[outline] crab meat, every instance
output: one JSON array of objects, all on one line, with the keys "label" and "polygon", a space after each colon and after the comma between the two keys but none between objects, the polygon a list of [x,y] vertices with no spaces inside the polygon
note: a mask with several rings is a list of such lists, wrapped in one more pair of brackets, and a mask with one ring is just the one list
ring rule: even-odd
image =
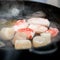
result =
[{"label": "crab meat", "polygon": [[18,29],[27,28],[28,27],[28,23],[24,20],[18,20],[14,26],[13,27],[16,32]]},{"label": "crab meat", "polygon": [[55,28],[49,27],[51,28],[47,31],[45,31],[51,33],[51,36],[54,37],[58,35],[59,31],[57,28]]},{"label": "crab meat", "polygon": [[29,27],[30,28],[37,33],[39,33],[44,32],[48,30],[48,28],[44,26],[36,24],[30,24]]},{"label": "crab meat", "polygon": [[26,37],[28,36],[23,32],[16,32],[16,33],[12,41],[13,44],[15,44],[15,41],[18,40],[23,40],[28,39]]},{"label": "crab meat", "polygon": [[23,29],[19,29],[18,32],[22,32],[25,33],[28,39],[32,39],[35,33],[32,29],[28,28],[21,28]]},{"label": "crab meat", "polygon": [[0,34],[1,39],[6,40],[11,40],[14,36],[15,32],[13,28],[9,27],[11,28],[5,27],[1,29]]},{"label": "crab meat", "polygon": [[43,25],[48,27],[50,25],[50,21],[49,23],[48,19],[40,18],[30,18],[29,20],[28,18],[28,23],[31,24],[38,24]]}]

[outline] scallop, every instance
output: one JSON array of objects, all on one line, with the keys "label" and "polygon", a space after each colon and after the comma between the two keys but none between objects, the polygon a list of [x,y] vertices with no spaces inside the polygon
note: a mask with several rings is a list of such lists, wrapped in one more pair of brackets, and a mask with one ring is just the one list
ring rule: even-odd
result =
[{"label": "scallop", "polygon": [[30,28],[37,33],[39,33],[47,31],[49,29],[47,27],[36,24],[30,24],[29,27]]},{"label": "scallop", "polygon": [[50,23],[48,19],[42,18],[30,18],[29,20],[28,18],[28,23],[31,24],[38,24],[43,25],[49,27],[50,25]]},{"label": "scallop", "polygon": [[48,45],[51,41],[50,39],[46,39],[46,38],[41,36],[37,36],[33,38],[33,47],[35,47],[35,48],[44,46]]},{"label": "scallop", "polygon": [[32,44],[31,46],[31,41],[27,40],[16,40],[15,43],[15,49],[19,49],[17,50],[22,49],[27,49],[31,48]]},{"label": "scallop", "polygon": [[0,32],[0,38],[4,40],[11,40],[14,36],[15,32],[13,28],[12,28],[4,27],[6,28],[2,28]]},{"label": "scallop", "polygon": [[16,32],[16,33],[12,41],[13,45],[14,44],[16,40],[21,40],[26,39],[27,36],[26,35],[24,32]]}]

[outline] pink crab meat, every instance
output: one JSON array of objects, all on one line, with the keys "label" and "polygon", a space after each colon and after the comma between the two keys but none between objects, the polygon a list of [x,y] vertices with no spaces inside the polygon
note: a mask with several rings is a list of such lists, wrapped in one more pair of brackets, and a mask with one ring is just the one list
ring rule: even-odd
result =
[{"label": "pink crab meat", "polygon": [[40,33],[45,32],[49,29],[47,27],[37,24],[30,24],[29,27],[30,28],[37,33]]},{"label": "pink crab meat", "polygon": [[23,29],[19,29],[18,32],[24,32],[27,36],[28,39],[32,39],[35,33],[32,29],[28,28],[21,28]]},{"label": "pink crab meat", "polygon": [[28,24],[26,21],[27,20],[18,20],[13,27],[16,32],[18,29],[27,28]]},{"label": "pink crab meat", "polygon": [[50,27],[50,29],[45,32],[47,32],[51,33],[51,36],[54,37],[58,35],[59,31],[57,28],[54,28]]}]

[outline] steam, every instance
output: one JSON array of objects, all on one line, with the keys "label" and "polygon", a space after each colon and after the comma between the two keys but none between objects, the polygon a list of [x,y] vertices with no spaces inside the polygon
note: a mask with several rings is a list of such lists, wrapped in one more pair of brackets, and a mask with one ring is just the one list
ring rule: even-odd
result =
[{"label": "steam", "polygon": [[14,8],[10,10],[6,13],[7,12],[1,13],[0,12],[0,17],[7,17],[18,16],[20,11],[18,10],[20,9]]},{"label": "steam", "polygon": [[54,28],[58,28],[59,30],[59,32],[57,36],[53,38],[52,39],[52,43],[55,42],[56,42],[60,41],[60,25],[54,22],[50,21],[51,24],[49,25]]},{"label": "steam", "polygon": [[21,17],[23,15],[22,11],[24,7],[24,4],[21,0],[18,4],[18,2],[14,0],[15,1],[1,1],[0,4],[1,4],[0,11],[0,18],[12,18],[20,15]]},{"label": "steam", "polygon": [[9,11],[12,17],[13,16],[18,16],[19,12],[20,12],[19,9],[15,8],[13,8]]}]

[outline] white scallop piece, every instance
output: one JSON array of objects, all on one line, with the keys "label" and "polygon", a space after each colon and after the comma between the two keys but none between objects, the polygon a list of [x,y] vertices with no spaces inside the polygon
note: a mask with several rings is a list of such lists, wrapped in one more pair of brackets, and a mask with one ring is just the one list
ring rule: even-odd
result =
[{"label": "white scallop piece", "polygon": [[19,49],[17,50],[22,49],[27,49],[31,48],[32,44],[31,46],[31,41],[29,40],[16,40],[15,43],[15,49]]},{"label": "white scallop piece", "polygon": [[40,34],[43,38],[44,37],[48,39],[49,38],[50,40],[52,36],[51,35],[49,32],[45,32]]},{"label": "white scallop piece", "polygon": [[49,20],[44,18],[30,18],[29,20],[28,18],[28,23],[31,24],[38,24],[46,26],[49,26],[50,24]]},{"label": "white scallop piece", "polygon": [[15,32],[13,28],[4,27],[6,28],[2,28],[0,32],[0,35],[1,39],[6,40],[11,40],[14,36]]},{"label": "white scallop piece", "polygon": [[37,33],[39,33],[47,31],[49,29],[47,27],[43,26],[40,25],[40,26],[37,24],[30,24],[29,27],[30,28]]},{"label": "white scallop piece", "polygon": [[49,44],[50,42],[51,44],[51,40],[44,38],[46,37],[39,36],[37,36],[33,38],[33,47],[36,47],[34,48],[45,46]]}]

